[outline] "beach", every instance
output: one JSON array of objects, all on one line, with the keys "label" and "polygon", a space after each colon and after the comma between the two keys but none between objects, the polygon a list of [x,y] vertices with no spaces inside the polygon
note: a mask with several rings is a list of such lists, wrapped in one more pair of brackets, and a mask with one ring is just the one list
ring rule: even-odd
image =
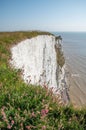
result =
[{"label": "beach", "polygon": [[69,41],[64,41],[68,39],[64,39],[63,44],[64,52],[66,63],[69,73],[69,83],[70,81],[69,88],[69,94],[70,100],[75,107],[85,107],[86,105],[86,51],[85,53],[86,47],[86,43],[85,34],[70,34],[70,36],[68,40]]},{"label": "beach", "polygon": [[86,93],[85,80],[84,82],[82,78],[84,77],[81,77],[77,74],[73,74],[74,72],[74,70],[73,70],[67,65],[69,73],[69,89],[68,90],[70,91],[68,91],[70,99],[70,101],[74,106],[75,107],[85,107],[86,105]]}]

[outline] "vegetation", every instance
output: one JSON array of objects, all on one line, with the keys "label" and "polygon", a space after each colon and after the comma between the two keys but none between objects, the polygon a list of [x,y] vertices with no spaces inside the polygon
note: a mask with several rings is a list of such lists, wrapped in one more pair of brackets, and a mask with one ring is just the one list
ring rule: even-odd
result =
[{"label": "vegetation", "polygon": [[59,45],[55,45],[56,54],[57,60],[58,65],[62,68],[65,63],[65,59],[62,51],[61,44],[57,44]]},{"label": "vegetation", "polygon": [[[43,32],[38,32],[34,31],[36,32],[13,32],[7,33],[9,32],[4,33],[0,33],[0,128],[3,130],[11,129],[12,130],[86,130],[86,109],[79,110],[75,109],[71,106],[66,106],[62,103],[63,104],[60,104],[61,102],[60,98],[52,94],[52,88],[50,91],[45,85],[44,88],[43,88],[39,86],[34,86],[25,84],[20,77],[20,71],[18,70],[14,70],[10,67],[8,62],[10,58],[10,52],[9,47],[24,39],[34,37],[32,36],[36,36],[39,34],[46,34]],[[49,35],[51,34],[49,33],[45,33]]]}]

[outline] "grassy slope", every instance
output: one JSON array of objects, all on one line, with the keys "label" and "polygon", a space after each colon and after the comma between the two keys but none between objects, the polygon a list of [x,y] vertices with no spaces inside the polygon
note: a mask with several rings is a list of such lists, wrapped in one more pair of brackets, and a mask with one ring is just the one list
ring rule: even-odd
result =
[{"label": "grassy slope", "polygon": [[44,34],[49,34],[50,36],[50,33],[40,32],[13,32],[9,33],[7,32],[5,33],[0,33],[0,128],[7,129],[5,128],[16,130],[42,130],[86,130],[86,109],[78,110],[77,110],[70,106],[68,107],[59,106],[58,103],[59,99],[53,95],[51,90],[49,90],[46,87],[42,88],[40,86],[36,86],[26,85],[22,80],[20,77],[20,72],[17,70],[12,70],[9,65],[9,60],[11,55],[10,52],[10,48],[13,44],[17,44],[19,41],[39,35]]}]

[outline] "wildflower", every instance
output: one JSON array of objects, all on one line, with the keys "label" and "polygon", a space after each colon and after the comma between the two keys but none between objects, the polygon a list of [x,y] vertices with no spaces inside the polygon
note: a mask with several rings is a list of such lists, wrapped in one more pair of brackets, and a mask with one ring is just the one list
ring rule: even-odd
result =
[{"label": "wildflower", "polygon": [[3,119],[8,125],[8,121],[4,110],[5,109],[4,106],[1,110],[1,113],[3,117]]},{"label": "wildflower", "polygon": [[13,121],[12,119],[11,124],[14,125],[14,120]]},{"label": "wildflower", "polygon": [[8,125],[7,128],[10,129],[13,127],[10,125]]},{"label": "wildflower", "polygon": [[42,130],[46,130],[46,126],[42,126]]},{"label": "wildflower", "polygon": [[23,123],[20,123],[21,128],[23,125]]},{"label": "wildflower", "polygon": [[35,113],[33,111],[31,114],[32,117],[36,117]]},{"label": "wildflower", "polygon": [[29,130],[31,130],[31,126],[27,126],[25,127]]},{"label": "wildflower", "polygon": [[46,116],[49,111],[48,109],[43,109],[42,108],[41,113],[42,116]]},{"label": "wildflower", "polygon": [[45,109],[45,110],[46,115],[49,111],[48,109]]}]

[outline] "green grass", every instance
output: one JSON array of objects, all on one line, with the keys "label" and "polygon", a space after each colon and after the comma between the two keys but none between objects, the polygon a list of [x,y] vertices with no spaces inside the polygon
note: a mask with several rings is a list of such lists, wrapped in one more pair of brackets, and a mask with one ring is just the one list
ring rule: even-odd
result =
[{"label": "green grass", "polygon": [[[60,99],[56,96],[52,94],[52,90],[50,90],[46,87],[43,88],[39,86],[26,85],[20,77],[21,72],[18,70],[13,70],[9,65],[9,60],[11,56],[10,52],[10,48],[13,44],[17,44],[19,41],[39,35],[44,34],[46,32],[38,32],[34,31],[36,32],[13,32],[7,33],[9,32],[4,33],[0,33],[0,127],[4,130],[10,129],[15,130],[86,130],[86,109],[82,109],[80,110],[75,109],[71,106],[59,105],[59,103]],[[50,33],[46,33],[47,34],[50,35]]]},{"label": "green grass", "polygon": [[56,53],[57,61],[58,65],[62,68],[65,63],[64,53],[63,55],[61,44],[59,44],[55,46]]}]

